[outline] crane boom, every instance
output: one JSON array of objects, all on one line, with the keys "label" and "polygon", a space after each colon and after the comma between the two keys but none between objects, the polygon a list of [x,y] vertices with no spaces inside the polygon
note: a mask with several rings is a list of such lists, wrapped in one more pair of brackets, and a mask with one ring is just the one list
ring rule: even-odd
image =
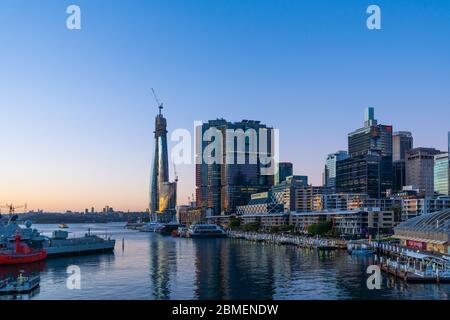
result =
[{"label": "crane boom", "polygon": [[159,109],[159,114],[161,114],[163,107],[163,103],[160,102],[156,94],[154,89],[152,87],[152,92],[154,96],[156,102]]}]

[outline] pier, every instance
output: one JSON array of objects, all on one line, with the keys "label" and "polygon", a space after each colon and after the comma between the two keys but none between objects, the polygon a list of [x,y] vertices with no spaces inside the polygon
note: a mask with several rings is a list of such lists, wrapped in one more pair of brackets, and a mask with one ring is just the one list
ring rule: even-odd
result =
[{"label": "pier", "polygon": [[384,272],[394,277],[410,283],[450,283],[450,259],[430,253],[416,251],[400,246],[376,242],[368,242],[368,245],[376,251],[380,269]]},{"label": "pier", "polygon": [[276,234],[260,233],[252,232],[228,231],[228,237],[238,239],[242,239],[255,242],[259,242],[275,244],[280,245],[292,245],[305,248],[309,248],[326,251],[331,250],[346,249],[346,243],[334,240],[315,238],[310,238],[302,236],[294,235],[284,235]]}]

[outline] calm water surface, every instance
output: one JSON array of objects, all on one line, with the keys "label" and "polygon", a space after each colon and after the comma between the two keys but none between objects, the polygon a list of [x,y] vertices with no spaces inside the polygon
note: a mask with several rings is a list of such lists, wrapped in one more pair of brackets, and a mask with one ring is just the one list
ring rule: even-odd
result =
[{"label": "calm water surface", "polygon": [[[281,246],[251,243],[243,240],[227,239],[184,239],[161,236],[157,234],[125,230],[122,223],[110,224],[72,224],[68,230],[75,235],[82,235],[90,228],[93,233],[107,233],[117,240],[114,254],[105,254],[76,257],[50,259],[38,264],[15,267],[0,267],[0,277],[15,273],[22,269],[40,274],[41,279],[40,288],[30,295],[6,296],[1,299],[328,299],[448,299],[450,294],[450,285],[416,284],[405,285],[401,280],[395,283],[385,276],[381,290],[368,290],[366,286],[367,276],[365,272],[368,265],[373,264],[373,258],[356,257],[348,255],[345,251],[331,252],[319,255],[316,251],[288,246]],[[68,275],[66,272],[69,265],[78,265],[81,270],[81,290],[68,290],[66,284]],[[50,232],[58,227],[54,225],[35,225],[34,227],[44,232]]]}]

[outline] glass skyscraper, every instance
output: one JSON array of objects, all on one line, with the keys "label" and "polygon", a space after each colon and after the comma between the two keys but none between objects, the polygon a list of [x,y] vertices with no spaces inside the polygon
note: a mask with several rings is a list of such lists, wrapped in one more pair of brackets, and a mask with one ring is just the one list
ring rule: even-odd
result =
[{"label": "glass skyscraper", "polygon": [[326,161],[324,175],[324,186],[327,187],[330,192],[334,193],[336,190],[336,177],[337,161],[339,161],[344,160],[348,158],[348,153],[345,151],[338,151],[336,152],[328,155]]},{"label": "glass skyscraper", "polygon": [[170,221],[175,213],[176,201],[176,182],[169,182],[168,155],[167,140],[167,122],[162,113],[162,104],[159,108],[159,113],[155,119],[155,129],[154,134],[155,142],[151,176],[150,195],[150,199],[149,208],[152,220],[157,220],[163,222]]},{"label": "glass skyscraper", "polygon": [[[261,174],[263,166],[260,159],[261,152],[267,151],[270,157],[272,153],[272,130],[259,121],[245,120],[238,122],[229,122],[223,119],[216,119],[196,127],[196,195],[197,205],[204,210],[208,210],[215,215],[236,213],[236,207],[248,204],[252,194],[267,191],[273,186],[275,177],[271,175]],[[223,146],[222,163],[208,163],[203,158],[205,149],[212,143],[204,140],[204,135],[209,129],[218,130],[222,136]],[[244,133],[255,132],[255,141],[251,142],[248,136],[245,136],[244,163],[238,163],[237,157],[243,153],[237,150],[239,144],[232,141],[233,148],[227,151],[227,130],[237,131],[241,129]],[[261,132],[267,133],[265,150],[260,150],[264,143],[261,136]],[[257,161],[251,164],[250,158],[256,155]],[[231,164],[226,159],[235,159]],[[212,153],[212,157],[219,156]]]},{"label": "glass skyscraper", "polygon": [[367,193],[370,197],[379,198],[385,195],[387,189],[392,189],[393,177],[392,172],[393,168],[392,155],[393,151],[392,136],[392,125],[379,125],[374,117],[374,108],[367,108],[365,114],[364,127],[351,132],[348,136],[348,144],[349,158],[337,162],[336,171],[336,188],[337,192]]},{"label": "glass skyscraper", "polygon": [[407,152],[413,148],[413,138],[411,132],[401,131],[393,133],[393,190],[397,192],[401,191],[406,184],[406,169],[405,161]]},{"label": "glass skyscraper", "polygon": [[443,195],[448,196],[449,194],[449,153],[442,153],[434,157],[434,192],[439,195]]}]

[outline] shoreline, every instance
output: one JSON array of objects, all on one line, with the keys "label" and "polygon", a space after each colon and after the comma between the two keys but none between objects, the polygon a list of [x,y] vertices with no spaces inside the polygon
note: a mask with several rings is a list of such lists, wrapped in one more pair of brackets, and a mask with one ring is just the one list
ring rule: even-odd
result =
[{"label": "shoreline", "polygon": [[347,244],[345,240],[335,239],[315,238],[296,235],[288,235],[252,232],[228,231],[228,237],[235,239],[241,239],[254,242],[259,242],[275,244],[280,245],[292,245],[305,248],[311,248],[321,250],[340,250],[347,249]]}]

